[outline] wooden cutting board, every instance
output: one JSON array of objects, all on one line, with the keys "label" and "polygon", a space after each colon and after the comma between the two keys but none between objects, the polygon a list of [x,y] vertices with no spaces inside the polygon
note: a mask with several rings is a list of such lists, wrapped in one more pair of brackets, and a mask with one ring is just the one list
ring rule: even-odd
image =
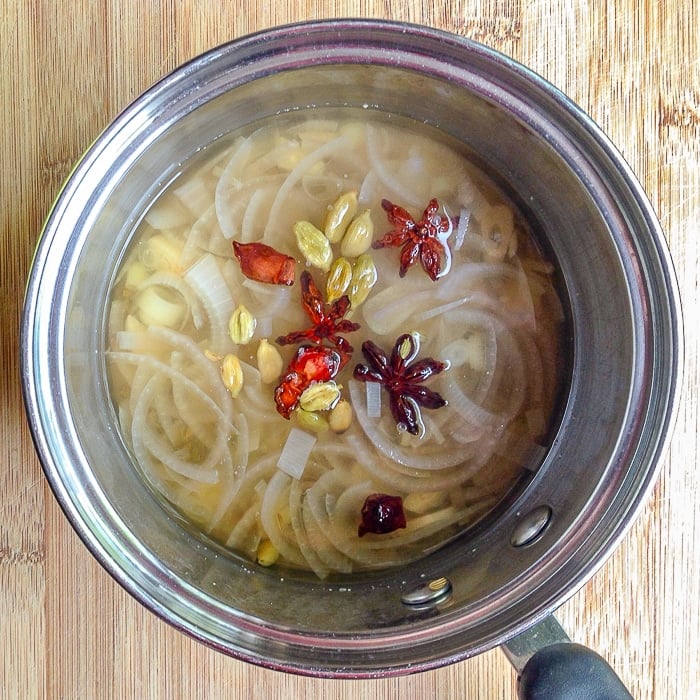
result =
[{"label": "wooden cutting board", "polygon": [[0,137],[2,244],[0,251],[2,373],[0,377],[0,698],[345,698],[352,700],[467,698],[500,700],[515,697],[515,677],[499,649],[447,668],[403,678],[349,682],[307,679],[256,668],[218,654],[179,634],[131,599],[94,561],[71,530],[45,483],[25,424],[19,386],[17,331],[24,283],[41,224],[74,161],[117,112],[158,77],[203,50],[249,32],[293,20],[346,16],[389,18],[428,24],[479,40],[519,60],[552,81],[591,114],[616,143],[640,179],[660,217],[674,257],[685,307],[687,350],[686,387],[678,424],[657,488],[618,551],[589,584],[562,607],[558,615],[575,640],[588,644],[608,658],[638,699],[693,699],[700,697],[700,540],[698,448],[698,230],[700,215],[700,14],[695,0],[484,0],[435,2],[370,0],[194,1],[1,0],[0,7],[2,128]]}]

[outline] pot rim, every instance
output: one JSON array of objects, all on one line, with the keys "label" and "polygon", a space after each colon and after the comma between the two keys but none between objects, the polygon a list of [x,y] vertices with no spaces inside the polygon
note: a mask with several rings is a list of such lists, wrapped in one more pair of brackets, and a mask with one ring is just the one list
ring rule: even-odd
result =
[{"label": "pot rim", "polygon": [[[221,651],[269,668],[317,676],[358,678],[396,675],[445,665],[500,644],[553,611],[595,574],[625,535],[644,504],[656,480],[679,405],[683,348],[680,298],[670,256],[661,227],[646,196],[627,163],[594,121],[554,86],[529,69],[493,49],[441,30],[386,20],[346,19],[295,23],[261,31],[221,45],[179,66],[138,97],[106,128],[76,166],[57,199],[39,242],[28,283],[22,322],[22,388],[32,436],[48,480],[65,514],[87,547],[114,579],[148,608],[180,630]],[[97,536],[62,479],[61,456],[55,454],[48,421],[42,407],[42,392],[35,379],[41,371],[41,358],[37,342],[52,310],[41,309],[42,279],[53,276],[51,256],[57,223],[65,216],[71,216],[72,198],[105,148],[119,142],[125,123],[137,124],[141,114],[149,105],[177,93],[180,85],[203,68],[221,61],[230,66],[243,61],[250,67],[244,79],[251,80],[282,68],[292,70],[309,65],[367,62],[431,72],[440,78],[451,79],[455,64],[414,49],[410,42],[418,40],[466,58],[486,62],[535,86],[540,97],[550,102],[600,150],[597,157],[604,160],[623,184],[646,226],[644,245],[663,278],[654,281],[665,305],[663,357],[668,364],[656,370],[668,375],[653,381],[664,384],[663,413],[651,417],[656,427],[643,448],[647,453],[647,468],[633,498],[626,500],[617,513],[605,513],[607,527],[593,563],[579,570],[567,585],[530,610],[525,581],[520,583],[524,595],[515,622],[503,633],[484,638],[481,644],[440,656],[392,665],[387,662],[393,647],[428,644],[435,634],[457,639],[464,626],[463,616],[441,618],[440,624],[353,639],[352,635],[310,639],[305,635],[235,618],[235,623],[246,633],[267,635],[282,647],[306,647],[310,642],[319,650],[326,649],[329,660],[338,650],[364,652],[373,648],[381,662],[372,668],[360,668],[340,661],[315,664],[255,654],[204,632],[122,569],[105,542]],[[189,110],[236,79],[226,71],[211,83],[198,85],[199,94],[188,103]],[[600,526],[601,513],[593,510],[581,525],[593,530]],[[158,582],[158,568],[154,562],[144,562],[144,578]],[[357,37],[364,31],[373,36],[362,44]],[[381,52],[367,61],[368,46]],[[381,44],[388,35],[395,39],[395,45]],[[219,614],[223,611],[213,604],[207,612]],[[174,600],[179,596],[175,587],[167,595]],[[284,49],[293,35],[292,50]],[[503,87],[493,82],[494,92]],[[534,116],[523,113],[524,121]],[[490,86],[479,85],[487,92]]]}]

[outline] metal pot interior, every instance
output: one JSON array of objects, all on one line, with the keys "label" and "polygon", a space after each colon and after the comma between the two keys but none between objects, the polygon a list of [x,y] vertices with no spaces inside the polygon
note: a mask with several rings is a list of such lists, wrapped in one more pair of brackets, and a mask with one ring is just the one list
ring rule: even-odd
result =
[{"label": "metal pot interior", "polygon": [[[557,606],[594,572],[623,534],[652,484],[673,407],[679,350],[678,312],[673,279],[658,224],[626,166],[593,124],[553,88],[509,60],[480,46],[430,30],[350,21],[276,30],[227,45],[181,68],[136,101],[104,133],[77,168],[48,220],[30,282],[25,320],[25,393],[36,443],[55,493],[83,540],[114,577],[147,606],[177,627],[221,650],[264,665],[318,675],[366,675],[427,668],[470,655],[497,644]],[[562,292],[568,303],[570,337],[569,382],[549,451],[540,466],[487,522],[411,567],[322,582],[293,572],[263,569],[227,554],[187,528],[146,490],[119,435],[108,392],[103,356],[108,287],[141,211],[188,158],[234,128],[283,111],[306,109],[313,105],[363,107],[425,121],[455,138],[517,198],[559,267]],[[443,575],[452,583],[451,596],[420,606],[406,605],[403,595]],[[543,505],[552,511],[546,526],[530,543],[515,547],[512,535]]]}]

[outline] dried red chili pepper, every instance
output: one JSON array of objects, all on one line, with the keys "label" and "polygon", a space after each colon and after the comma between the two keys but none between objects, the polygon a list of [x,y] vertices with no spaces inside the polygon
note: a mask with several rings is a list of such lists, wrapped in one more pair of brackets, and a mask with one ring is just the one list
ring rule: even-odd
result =
[{"label": "dried red chili pepper", "polygon": [[361,522],[358,528],[358,536],[362,538],[366,533],[387,534],[401,528],[405,528],[407,523],[403,508],[402,497],[375,493],[367,497],[361,511]]},{"label": "dried red chili pepper", "polygon": [[342,365],[341,354],[334,349],[322,346],[315,346],[305,345],[300,347],[288,365],[287,370],[280,383],[275,389],[274,396],[277,409],[282,416],[289,419],[292,411],[297,407],[302,393],[314,382],[330,381],[336,376]]},{"label": "dried red chili pepper", "polygon": [[305,345],[300,347],[288,367],[288,371],[293,371],[303,375],[314,381],[329,381],[335,377],[340,369],[341,361],[340,354],[335,350],[331,348],[316,346]]},{"label": "dried red chili pepper", "polygon": [[343,319],[350,307],[349,298],[346,294],[329,305],[325,304],[317,287],[310,273],[306,270],[301,274],[302,304],[313,325],[310,329],[292,332],[283,336],[278,337],[276,342],[281,345],[293,344],[307,341],[320,344],[327,341],[337,348],[343,359],[343,365],[348,361],[353,349],[349,342],[338,333],[350,333],[360,328],[360,324]]},{"label": "dried red chili pepper", "polygon": [[291,286],[295,280],[295,261],[292,257],[279,252],[265,244],[257,242],[244,244],[233,241],[234,254],[239,261],[242,273],[250,279],[265,283]]},{"label": "dried red chili pepper", "polygon": [[434,282],[440,276],[443,268],[443,260],[449,257],[449,250],[443,240],[452,228],[452,223],[449,217],[438,214],[439,201],[433,197],[424,211],[421,219],[417,221],[403,208],[393,204],[388,199],[383,199],[381,204],[394,228],[372,244],[374,249],[403,246],[400,257],[399,277],[404,277],[408,269],[419,259],[423,268]]},{"label": "dried red chili pepper", "polygon": [[446,402],[440,394],[421,385],[427,379],[443,371],[446,367],[445,363],[430,358],[426,358],[412,362],[419,352],[419,344],[413,334],[404,334],[397,339],[390,357],[372,341],[365,341],[362,346],[362,351],[368,365],[358,364],[353,371],[354,378],[363,382],[376,382],[382,384],[389,394],[390,409],[398,427],[414,435],[419,435],[421,431],[420,407],[435,409],[445,406]]}]

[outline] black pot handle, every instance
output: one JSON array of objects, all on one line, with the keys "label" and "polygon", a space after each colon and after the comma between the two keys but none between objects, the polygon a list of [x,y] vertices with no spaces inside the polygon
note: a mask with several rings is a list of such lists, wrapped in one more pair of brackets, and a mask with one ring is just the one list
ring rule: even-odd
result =
[{"label": "black pot handle", "polygon": [[518,680],[518,696],[520,700],[632,700],[632,696],[611,667],[600,655],[584,646],[569,642],[563,642],[546,647],[535,653],[526,664]]},{"label": "black pot handle", "polygon": [[598,654],[584,646],[572,643],[556,619],[552,614],[507,642],[502,648],[518,673],[518,700],[633,700],[631,695],[609,664]]}]

